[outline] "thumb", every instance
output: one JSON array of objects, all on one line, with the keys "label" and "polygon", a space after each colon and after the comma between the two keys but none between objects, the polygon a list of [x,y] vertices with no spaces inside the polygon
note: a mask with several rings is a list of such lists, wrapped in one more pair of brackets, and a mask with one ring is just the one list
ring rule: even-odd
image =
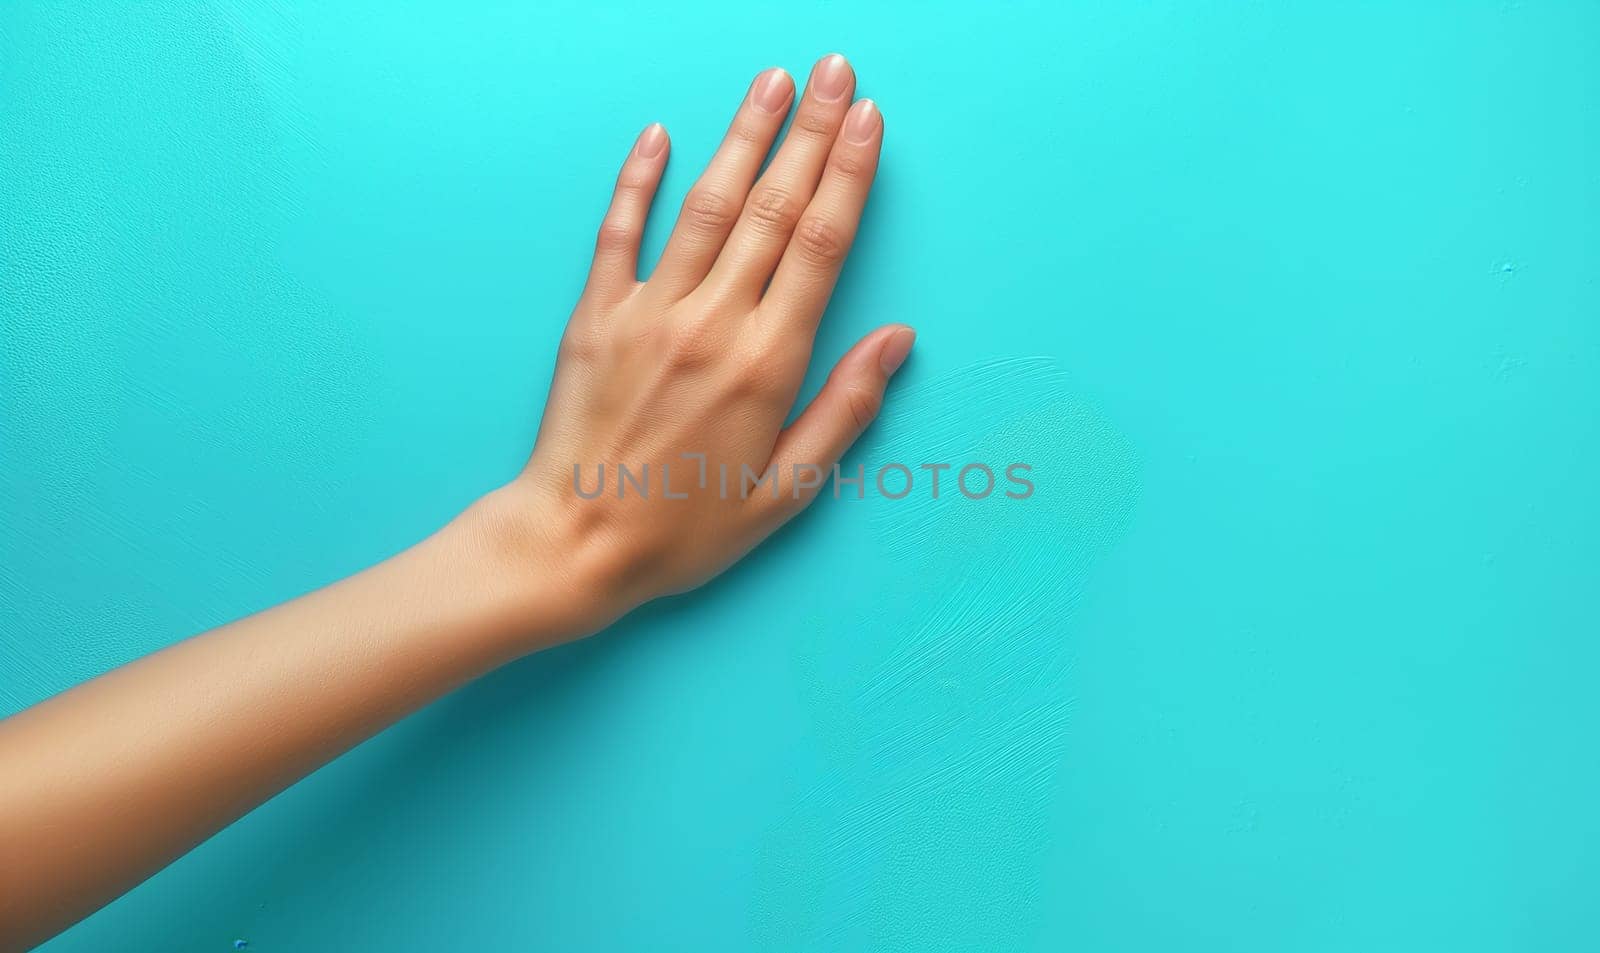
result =
[{"label": "thumb", "polygon": [[889,379],[905,361],[915,339],[914,329],[897,323],[874,330],[852,347],[836,364],[822,389],[797,419],[779,435],[771,462],[780,491],[778,499],[797,512],[814,498],[836,462],[878,415]]}]

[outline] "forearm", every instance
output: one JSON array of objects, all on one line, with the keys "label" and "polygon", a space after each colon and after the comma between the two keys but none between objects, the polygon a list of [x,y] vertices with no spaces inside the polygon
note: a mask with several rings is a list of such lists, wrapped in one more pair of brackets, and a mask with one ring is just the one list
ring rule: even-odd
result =
[{"label": "forearm", "polygon": [[[159,652],[0,722],[0,950],[37,942],[97,908],[318,766],[424,704],[512,658],[597,630],[636,604],[693,588],[717,574],[815,499],[822,483],[800,476],[830,470],[877,413],[890,378],[907,358],[915,333],[903,324],[878,327],[845,353],[806,409],[789,421],[824,309],[858,225],[882,145],[883,122],[873,102],[853,99],[855,74],[841,56],[820,60],[796,108],[792,135],[762,168],[797,95],[792,79],[779,68],[758,75],[648,281],[636,278],[643,227],[671,146],[662,126],[646,127],[623,163],[582,297],[567,325],[533,455],[519,476],[434,537],[349,580]],[[769,492],[728,491],[727,475],[758,474]],[[699,458],[698,484],[669,483],[669,466],[682,475]],[[597,472],[604,492],[583,492],[578,471]],[[643,479],[629,492],[622,483],[625,464]]]},{"label": "forearm", "polygon": [[24,947],[85,916],[306,774],[419,707],[520,654],[570,636],[560,585],[542,586],[526,577],[541,572],[538,561],[516,566],[508,557],[505,537],[482,503],[428,540],[347,580],[140,659],[0,722],[0,950]]}]

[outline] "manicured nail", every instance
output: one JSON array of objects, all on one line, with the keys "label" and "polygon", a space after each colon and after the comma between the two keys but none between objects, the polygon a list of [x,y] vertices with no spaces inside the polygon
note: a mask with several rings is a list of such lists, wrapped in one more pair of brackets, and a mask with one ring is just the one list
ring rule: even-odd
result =
[{"label": "manicured nail", "polygon": [[786,72],[780,68],[773,68],[765,71],[756,79],[752,87],[751,100],[756,107],[767,113],[778,113],[784,110],[790,98],[791,88]]},{"label": "manicured nail", "polygon": [[659,123],[651,123],[640,135],[636,144],[636,153],[641,158],[650,159],[660,155],[667,143],[667,136],[663,126]]},{"label": "manicured nail", "polygon": [[864,144],[870,141],[877,129],[879,122],[879,114],[875,103],[869,99],[863,99],[854,103],[847,114],[843,130],[843,137],[848,142],[856,144]]},{"label": "manicured nail", "polygon": [[813,95],[820,101],[827,102],[836,101],[845,95],[850,79],[850,69],[844,57],[838,54],[830,54],[822,59],[815,68],[812,84]]},{"label": "manicured nail", "polygon": [[915,339],[915,331],[910,328],[904,328],[889,337],[880,351],[880,364],[885,375],[892,375],[900,368],[907,358]]}]

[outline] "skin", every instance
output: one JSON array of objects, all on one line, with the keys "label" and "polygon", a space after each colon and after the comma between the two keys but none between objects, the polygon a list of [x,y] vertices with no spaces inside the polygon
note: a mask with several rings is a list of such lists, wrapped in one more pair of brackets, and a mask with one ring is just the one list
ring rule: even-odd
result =
[{"label": "skin", "polygon": [[[27,949],[93,912],[284,788],[385,727],[472,679],[529,653],[598,631],[644,601],[695,587],[714,576],[803,509],[818,492],[809,466],[826,473],[877,414],[889,378],[909,354],[914,332],[900,324],[873,330],[841,359],[816,399],[786,428],[816,332],[859,221],[882,146],[883,122],[871,100],[854,101],[855,74],[841,56],[819,60],[800,99],[791,130],[764,173],[760,170],[797,95],[791,78],[775,68],[756,77],[721,146],[688,196],[658,266],[647,283],[637,280],[639,241],[670,147],[661,125],[644,129],[626,160],[598,235],[591,273],[565,332],[540,434],[526,469],[421,543],[346,580],[137,660],[0,722],[0,859],[0,950]],[[600,464],[614,482],[616,464],[649,465],[650,494],[580,496],[573,484],[576,464],[590,492]],[[740,494],[740,467],[774,474],[770,482]],[[729,493],[718,492],[720,466],[730,467]]]}]

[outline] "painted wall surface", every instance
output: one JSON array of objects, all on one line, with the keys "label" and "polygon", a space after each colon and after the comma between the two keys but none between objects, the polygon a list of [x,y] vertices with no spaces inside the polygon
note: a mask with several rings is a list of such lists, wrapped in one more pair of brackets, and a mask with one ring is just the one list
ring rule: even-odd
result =
[{"label": "painted wall surface", "polygon": [[855,460],[1024,459],[1037,467],[1031,502],[826,502],[708,590],[644,611],[604,637],[526,661],[450,697],[295,787],[46,949],[204,951],[492,950],[1593,950],[1600,875],[1600,498],[1600,7],[1590,3],[1130,4],[1095,1],[1030,5],[658,4],[630,13],[591,4],[3,4],[0,27],[0,714],[17,710],[118,663],[356,570],[415,540],[517,470],[536,428],[558,332],[574,299],[617,163],[645,122],[663,120],[676,142],[660,210],[673,210],[756,71],[845,51],[887,117],[884,165],[858,248],[822,333],[812,381],[866,328],[895,319],[920,328],[917,350]]}]

